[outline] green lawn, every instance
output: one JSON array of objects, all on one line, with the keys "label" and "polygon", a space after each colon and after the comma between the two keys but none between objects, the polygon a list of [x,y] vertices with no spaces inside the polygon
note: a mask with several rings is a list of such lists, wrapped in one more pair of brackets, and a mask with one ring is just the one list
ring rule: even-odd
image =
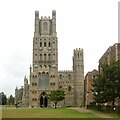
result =
[{"label": "green lawn", "polygon": [[14,108],[5,108],[7,109],[2,109],[2,117],[5,118],[96,118],[98,117],[93,114],[89,112],[81,113],[76,111],[76,110],[61,108],[56,109],[52,108],[16,108],[18,109]]},{"label": "green lawn", "polygon": [[90,110],[96,113],[103,113],[114,118],[119,118],[119,120],[120,120],[120,114],[111,112],[106,112],[94,110]]}]

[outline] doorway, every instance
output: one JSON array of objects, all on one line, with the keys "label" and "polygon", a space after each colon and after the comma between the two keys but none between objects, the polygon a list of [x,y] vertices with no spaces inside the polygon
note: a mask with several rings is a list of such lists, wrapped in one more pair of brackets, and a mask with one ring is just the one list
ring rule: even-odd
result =
[{"label": "doorway", "polygon": [[48,105],[48,97],[47,99],[46,95],[45,92],[41,93],[40,98],[40,106],[41,108],[49,106]]},{"label": "doorway", "polygon": [[40,107],[43,107],[43,96],[41,96],[40,99]]}]

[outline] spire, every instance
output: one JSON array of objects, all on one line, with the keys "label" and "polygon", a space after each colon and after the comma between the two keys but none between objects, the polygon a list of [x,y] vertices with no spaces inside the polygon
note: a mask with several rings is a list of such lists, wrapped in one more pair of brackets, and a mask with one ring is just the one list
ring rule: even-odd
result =
[{"label": "spire", "polygon": [[30,63],[30,70],[32,68]]},{"label": "spire", "polygon": [[27,79],[25,74],[24,80],[26,80]]},{"label": "spire", "polygon": [[30,63],[30,74],[32,72],[32,68]]},{"label": "spire", "polygon": [[18,89],[17,85],[15,90],[19,90]]},{"label": "spire", "polygon": [[24,84],[28,84],[28,80],[25,75],[24,80]]}]

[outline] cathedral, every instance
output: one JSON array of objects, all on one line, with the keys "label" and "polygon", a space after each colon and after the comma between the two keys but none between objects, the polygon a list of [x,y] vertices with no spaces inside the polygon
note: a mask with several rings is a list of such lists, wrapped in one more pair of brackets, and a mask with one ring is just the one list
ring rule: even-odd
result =
[{"label": "cathedral", "polygon": [[48,17],[44,16],[46,17],[41,16],[41,18],[39,18],[39,11],[35,11],[35,21],[34,28],[35,26],[33,41],[33,51],[32,56],[33,54],[32,66],[30,66],[30,70],[29,81],[25,76],[24,81],[24,86],[22,90],[18,90],[18,88],[15,89],[15,97],[16,103],[21,103],[21,106],[26,107],[47,107],[52,104],[47,97],[47,94],[51,92],[49,91],[60,89],[64,90],[66,95],[65,96],[65,100],[62,100],[64,101],[58,103],[59,105],[64,106],[73,106],[82,107],[84,102],[83,98],[84,90],[84,64],[83,53],[83,49],[79,48],[74,49],[73,52],[73,70],[65,70],[59,71],[58,68],[58,41],[56,29],[56,12],[54,9],[52,12],[52,18]]}]

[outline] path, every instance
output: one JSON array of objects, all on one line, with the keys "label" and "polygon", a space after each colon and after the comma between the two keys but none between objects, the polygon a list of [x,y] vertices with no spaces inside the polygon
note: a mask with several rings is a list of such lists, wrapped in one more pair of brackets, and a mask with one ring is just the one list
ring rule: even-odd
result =
[{"label": "path", "polygon": [[107,120],[108,117],[108,120],[119,120],[112,117],[100,112],[95,112],[84,108],[74,107],[71,108],[70,109],[78,110],[76,111],[83,112],[90,112],[97,116],[101,118],[105,118],[105,120]]}]

